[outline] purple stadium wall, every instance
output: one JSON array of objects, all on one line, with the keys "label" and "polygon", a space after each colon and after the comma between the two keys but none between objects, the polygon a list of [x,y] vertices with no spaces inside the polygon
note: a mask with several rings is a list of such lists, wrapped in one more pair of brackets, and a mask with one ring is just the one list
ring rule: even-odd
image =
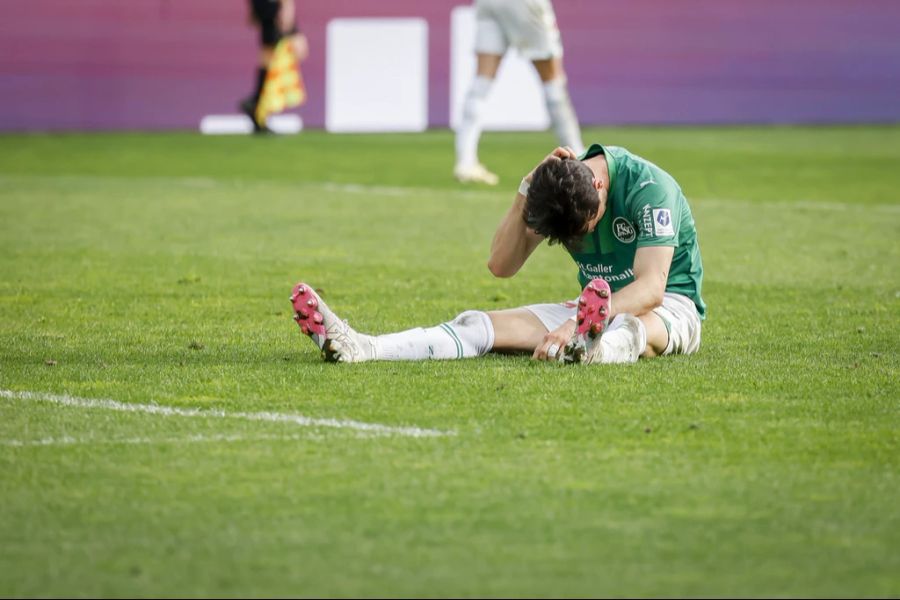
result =
[{"label": "purple stadium wall", "polygon": [[[555,5],[566,51],[566,64],[577,113],[584,124],[659,123],[771,123],[900,121],[900,1],[889,0],[556,0]],[[250,90],[256,54],[256,39],[247,22],[246,0],[1,0],[5,15],[0,27],[0,130],[194,128],[204,114],[235,112],[235,101]],[[449,10],[462,2],[451,0],[331,0],[324,2],[298,1],[299,21],[311,41],[311,58],[303,67],[310,99],[300,111],[308,128],[324,126],[325,26],[334,17],[419,16],[429,23],[429,124],[437,128],[449,124]]]}]

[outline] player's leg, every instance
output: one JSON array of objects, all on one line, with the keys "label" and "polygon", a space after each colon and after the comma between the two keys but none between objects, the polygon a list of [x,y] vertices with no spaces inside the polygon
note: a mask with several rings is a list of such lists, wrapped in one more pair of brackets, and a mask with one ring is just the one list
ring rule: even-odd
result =
[{"label": "player's leg", "polygon": [[544,98],[553,129],[561,145],[571,147],[578,155],[584,151],[580,128],[568,91],[566,78],[561,58],[551,58],[532,61],[542,81]]},{"label": "player's leg", "polygon": [[478,157],[478,146],[483,127],[483,115],[489,94],[503,57],[508,47],[508,41],[495,16],[492,4],[480,1],[476,5],[476,35],[475,48],[477,60],[476,75],[467,92],[464,101],[461,120],[457,127],[455,140],[456,162],[453,175],[461,182],[475,182],[496,185],[499,178],[483,166]]},{"label": "player's leg", "polygon": [[563,50],[560,33],[553,8],[549,0],[524,0],[511,14],[516,43],[525,57],[531,60],[542,82],[545,103],[555,132],[561,145],[570,147],[579,155],[584,149],[579,124],[568,92],[567,81],[563,65]]},{"label": "player's leg", "polygon": [[463,312],[450,321],[432,327],[411,329],[397,333],[375,336],[375,359],[380,360],[442,360],[481,357],[493,349],[495,331],[491,318],[483,311],[469,310]]},{"label": "player's leg", "polygon": [[359,333],[335,315],[310,285],[301,283],[294,287],[290,298],[295,312],[295,318],[303,333],[309,336],[323,352],[325,359],[334,362],[361,362],[375,360],[401,360],[456,359],[482,356],[494,347],[494,325],[487,313],[479,311],[465,311],[450,321],[428,328],[415,328],[400,332],[376,336]]},{"label": "player's leg", "polygon": [[256,133],[267,132],[265,125],[258,123],[256,119],[256,110],[268,73],[268,66],[271,62],[275,47],[281,35],[278,24],[278,4],[274,4],[261,0],[253,0],[251,6],[253,18],[260,31],[260,43],[259,60],[256,72],[255,83],[253,92],[239,103],[240,110],[251,119]]},{"label": "player's leg", "polygon": [[575,318],[577,304],[574,302],[529,305],[519,308],[489,313],[494,324],[495,332],[494,352],[523,352],[532,354],[533,358],[541,360],[563,360],[563,353],[559,345],[548,339],[548,334],[559,330],[566,322]]},{"label": "player's leg", "polygon": [[241,111],[252,121],[254,132],[259,133],[264,133],[269,131],[264,123],[259,123],[256,117],[257,108],[268,73],[268,67],[274,53],[274,46],[263,45],[260,49],[259,56],[259,65],[257,68],[254,89],[252,93],[241,101],[239,105]]},{"label": "player's leg", "polygon": [[551,329],[555,329],[574,314],[574,303],[543,304],[511,309],[485,312],[470,310],[462,313],[452,320],[430,328],[416,328],[398,333],[376,336],[374,340],[376,360],[388,360],[458,359],[482,356],[490,351],[506,353],[532,353],[543,341],[544,337]]},{"label": "player's leg", "polygon": [[542,304],[496,311],[465,311],[452,320],[430,328],[417,328],[398,333],[375,336],[375,354],[378,360],[410,360],[467,358],[481,356],[491,351],[505,353],[532,353],[543,341],[548,332],[558,327],[567,319],[575,314],[574,303]]},{"label": "player's leg", "polygon": [[644,358],[652,358],[663,354],[669,342],[669,335],[667,327],[661,317],[652,311],[638,317],[645,331],[646,345],[640,356]]},{"label": "player's leg", "polygon": [[690,298],[678,294],[666,293],[663,300],[663,304],[641,318],[645,325],[647,332],[647,347],[642,356],[647,357],[675,354],[692,354],[698,350],[701,342],[701,320],[694,304]]},{"label": "player's leg", "polygon": [[483,166],[478,157],[478,146],[483,127],[483,115],[485,106],[503,55],[478,53],[477,58],[477,73],[467,93],[464,101],[461,120],[457,128],[455,141],[456,159],[454,175],[457,180],[464,183],[474,182],[494,185],[498,184],[498,177]]},{"label": "player's leg", "polygon": [[516,308],[512,309],[488,312],[495,330],[493,350],[497,352],[512,353],[532,352],[542,341],[548,330],[537,315],[527,308]]}]

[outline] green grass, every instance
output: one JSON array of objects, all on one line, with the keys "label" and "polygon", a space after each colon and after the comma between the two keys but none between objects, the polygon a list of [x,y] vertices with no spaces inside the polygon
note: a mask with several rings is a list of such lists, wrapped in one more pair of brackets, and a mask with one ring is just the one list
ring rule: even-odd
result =
[{"label": "green grass", "polygon": [[326,365],[290,319],[289,287],[301,278],[317,285],[336,312],[364,331],[380,333],[443,321],[468,308],[489,309],[573,298],[578,291],[572,262],[558,248],[541,248],[516,278],[496,281],[485,268],[490,239],[523,174],[554,145],[550,134],[485,134],[481,157],[502,176],[502,189],[460,188],[451,180],[451,134],[342,136],[313,132],[286,138],[206,138],[189,134],[0,136],[0,389],[240,412],[270,411],[453,431],[456,435],[432,438],[362,435],[347,430],[207,417],[183,418],[70,407],[0,396],[0,596],[895,596],[900,594],[900,270],[900,128],[647,128],[590,130],[584,137],[627,147],[668,169],[680,182],[693,206],[703,251],[708,314],[700,353],[619,367],[564,368],[510,355],[458,362]]}]

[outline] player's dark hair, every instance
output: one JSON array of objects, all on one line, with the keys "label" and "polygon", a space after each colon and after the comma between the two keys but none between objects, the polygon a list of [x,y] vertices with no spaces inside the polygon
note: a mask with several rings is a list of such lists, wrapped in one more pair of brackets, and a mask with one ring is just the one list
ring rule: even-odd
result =
[{"label": "player's dark hair", "polygon": [[576,250],[580,247],[583,236],[587,233],[588,223],[597,213],[599,206],[598,194],[593,183],[593,173],[590,168],[579,160],[567,159],[547,161],[538,166],[534,173],[525,204],[523,215],[526,225],[537,233],[547,238],[550,244],[560,243],[569,249]]}]

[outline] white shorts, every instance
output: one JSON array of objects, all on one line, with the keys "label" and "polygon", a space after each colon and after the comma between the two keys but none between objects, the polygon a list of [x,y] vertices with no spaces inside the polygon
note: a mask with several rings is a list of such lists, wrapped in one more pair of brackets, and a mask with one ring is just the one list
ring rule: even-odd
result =
[{"label": "white shorts", "polygon": [[[662,355],[675,354],[690,354],[695,352],[699,349],[701,338],[701,320],[692,300],[686,296],[666,292],[661,306],[653,310],[663,321],[669,333],[668,345]],[[576,316],[577,310],[577,298],[575,301],[552,304],[536,304],[523,307],[535,315],[550,332],[561,326],[567,320]]]},{"label": "white shorts", "polygon": [[483,54],[504,55],[510,46],[517,48],[524,58],[531,61],[562,57],[563,53],[560,34],[553,8],[549,0],[476,0],[476,28],[475,49],[477,53]]}]

